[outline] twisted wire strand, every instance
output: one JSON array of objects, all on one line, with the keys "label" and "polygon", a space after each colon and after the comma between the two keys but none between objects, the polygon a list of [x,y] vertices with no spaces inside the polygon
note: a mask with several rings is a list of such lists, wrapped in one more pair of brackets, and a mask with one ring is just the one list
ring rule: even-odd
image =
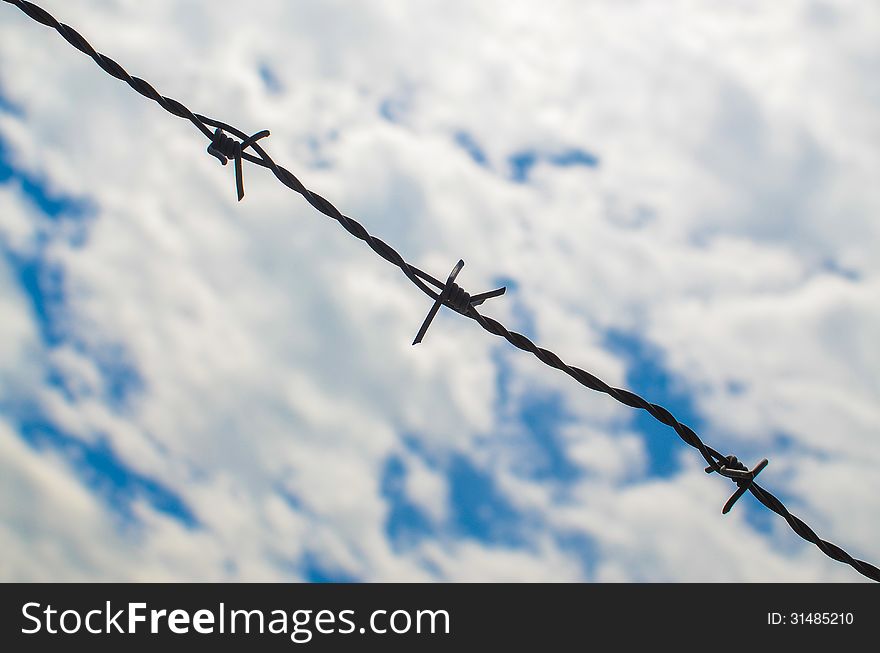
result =
[{"label": "twisted wire strand", "polygon": [[[146,81],[130,74],[113,59],[96,51],[87,40],[73,28],[60,22],[45,10],[27,0],[2,0],[15,6],[32,19],[55,30],[71,45],[91,58],[108,74],[126,83],[141,95],[156,102],[170,114],[188,120],[210,141],[215,141],[217,129],[233,134],[256,154],[236,149],[242,159],[270,170],[281,183],[304,197],[309,204],[322,214],[338,222],[348,233],[364,242],[379,256],[397,267],[413,284],[434,301],[439,299],[447,285],[409,263],[392,247],[384,241],[370,234],[362,224],[338,210],[329,200],[310,190],[290,171],[276,163],[260,145],[244,132],[223,122],[193,112],[179,101],[162,95]],[[507,329],[504,325],[490,317],[482,315],[475,307],[484,297],[497,295],[498,291],[471,296],[454,283],[443,297],[443,304],[473,320],[489,333],[505,339],[516,348],[532,354],[542,363],[563,372],[588,389],[606,394],[626,406],[646,411],[658,421],[672,428],[683,442],[696,449],[709,465],[706,471],[719,471],[732,457],[725,456],[703,442],[691,428],[680,422],[664,407],[650,402],[628,390],[614,387],[581,368],[567,364],[555,353],[539,346],[523,334]],[[848,565],[867,578],[880,582],[880,569],[871,563],[854,558],[839,546],[822,539],[803,521],[791,513],[777,497],[753,481],[735,480],[740,490],[744,487],[764,506],[783,518],[797,535],[816,546],[828,557]],[[239,196],[243,195],[239,169],[236,170]],[[735,468],[746,470],[740,463]]]}]

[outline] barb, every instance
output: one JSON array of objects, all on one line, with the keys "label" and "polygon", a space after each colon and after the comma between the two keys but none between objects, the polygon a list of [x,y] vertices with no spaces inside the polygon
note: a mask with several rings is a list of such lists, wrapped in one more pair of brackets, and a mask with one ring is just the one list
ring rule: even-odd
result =
[{"label": "barb", "polygon": [[707,473],[717,472],[721,475],[734,480],[739,487],[725,504],[722,510],[722,514],[727,514],[736,502],[752,485],[755,477],[767,466],[769,462],[766,458],[761,460],[750,472],[736,457],[731,455],[727,457],[727,461],[723,464],[716,466],[710,466],[703,470]]},{"label": "barb", "polygon": [[465,263],[460,259],[448,277],[446,282],[425,319],[412,344],[416,345],[422,341],[427,330],[439,310],[440,306],[445,304],[457,312],[467,316],[470,309],[481,304],[487,299],[502,295],[507,291],[505,287],[477,295],[472,297],[454,282]]},{"label": "barb", "polygon": [[[514,346],[533,355],[546,365],[564,372],[586,388],[607,394],[622,404],[646,411],[659,421],[671,427],[686,444],[698,450],[708,464],[706,472],[716,472],[733,480],[739,487],[725,505],[725,514],[745,492],[749,492],[763,505],[783,518],[797,535],[819,548],[826,556],[850,566],[865,577],[880,582],[880,569],[872,564],[855,558],[836,545],[821,539],[807,524],[789,512],[778,498],[754,482],[754,478],[768,464],[765,458],[751,472],[732,456],[724,456],[704,443],[692,429],[676,420],[669,411],[627,390],[613,387],[588,372],[565,363],[558,355],[537,345],[524,335],[509,330],[496,320],[480,314],[475,307],[486,299],[503,294],[504,288],[470,297],[453,282],[464,263],[460,261],[445,284],[406,262],[400,254],[384,241],[371,235],[363,225],[342,213],[326,199],[305,187],[291,172],[275,163],[256,141],[269,133],[261,131],[249,138],[244,132],[224,123],[193,112],[176,100],[161,95],[146,81],[128,74],[117,62],[98,52],[74,29],[58,21],[45,10],[26,0],[2,0],[17,7],[35,21],[54,29],[74,47],[89,56],[108,74],[125,82],[140,94],[154,101],[171,114],[188,120],[212,142],[207,151],[225,163],[231,157],[236,161],[236,184],[240,201],[244,193],[241,172],[242,159],[269,169],[279,181],[302,196],[319,212],[335,220],[353,236],[363,241],[382,258],[398,267],[411,282],[435,302],[419,333],[422,337],[442,303],[474,321],[491,334],[501,337]],[[233,135],[242,141],[231,145],[228,139],[223,132]],[[242,151],[249,146],[255,155]],[[440,290],[435,292],[428,284]]]},{"label": "barb", "polygon": [[211,141],[207,148],[207,152],[215,157],[225,166],[228,160],[234,160],[235,166],[235,176],[238,201],[242,200],[244,196],[242,165],[242,159],[243,151],[258,140],[270,135],[269,130],[263,130],[240,142],[224,134],[222,128],[216,128]]}]

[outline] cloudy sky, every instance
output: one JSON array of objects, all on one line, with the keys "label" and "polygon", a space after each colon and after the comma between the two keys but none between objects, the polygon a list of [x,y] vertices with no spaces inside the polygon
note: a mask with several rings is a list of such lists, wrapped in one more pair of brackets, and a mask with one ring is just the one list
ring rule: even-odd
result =
[{"label": "cloudy sky", "polygon": [[[579,385],[445,309],[421,346],[409,345],[431,303],[394,268],[255,165],[245,167],[246,200],[236,203],[232,170],[206,154],[204,136],[107,75],[57,35],[3,2],[0,12],[0,579],[13,580],[859,581],[863,578],[803,541],[748,495],[725,517],[719,513],[734,484],[703,472],[703,460],[666,426]],[[473,293],[506,283],[507,293],[482,310],[592,373],[667,407],[714,448],[752,463],[767,456],[762,482],[820,534],[862,559],[880,561],[880,188],[880,5],[869,2],[577,2],[214,1],[40,0],[42,5],[162,93],[249,132],[271,129],[264,146],[274,158],[417,265],[442,279],[460,257],[468,263],[458,280]]]}]

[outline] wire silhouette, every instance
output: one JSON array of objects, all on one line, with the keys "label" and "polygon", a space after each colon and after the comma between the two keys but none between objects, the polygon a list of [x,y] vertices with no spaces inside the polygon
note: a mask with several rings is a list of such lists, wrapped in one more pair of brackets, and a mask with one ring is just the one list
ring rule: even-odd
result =
[{"label": "wire silhouette", "polygon": [[[660,422],[672,428],[685,443],[698,450],[707,463],[706,474],[715,472],[734,481],[738,487],[721,511],[726,514],[743,494],[749,492],[763,505],[784,519],[795,533],[821,550],[826,556],[848,565],[867,578],[880,582],[880,569],[871,563],[854,558],[839,546],[822,539],[803,521],[788,511],[780,500],[755,482],[755,477],[769,462],[765,459],[750,470],[734,456],[723,455],[703,442],[691,428],[681,423],[664,407],[650,402],[630,391],[611,386],[587,371],[567,364],[555,353],[539,346],[524,335],[508,329],[501,323],[478,312],[476,306],[505,292],[503,288],[471,296],[454,282],[465,262],[459,261],[445,283],[410,264],[394,249],[382,240],[370,234],[364,226],[341,212],[325,198],[310,190],[291,172],[274,162],[257,141],[269,135],[267,130],[250,135],[228,124],[193,112],[179,101],[162,95],[145,80],[131,75],[113,59],[96,51],[87,40],[73,28],[58,21],[44,9],[26,0],[2,0],[17,7],[32,19],[55,30],[71,45],[90,57],[108,74],[126,83],[140,94],[154,101],[172,115],[188,120],[211,141],[207,150],[224,165],[234,159],[236,188],[239,202],[244,196],[242,164],[244,160],[269,169],[281,183],[300,194],[318,211],[335,220],[353,236],[363,241],[379,256],[398,267],[405,276],[435,302],[412,344],[418,344],[441,306],[445,306],[474,321],[491,334],[501,337],[517,348],[530,353],[547,366],[560,370],[588,389],[604,393],[624,405],[646,411]],[[256,154],[245,152],[248,147]]]}]

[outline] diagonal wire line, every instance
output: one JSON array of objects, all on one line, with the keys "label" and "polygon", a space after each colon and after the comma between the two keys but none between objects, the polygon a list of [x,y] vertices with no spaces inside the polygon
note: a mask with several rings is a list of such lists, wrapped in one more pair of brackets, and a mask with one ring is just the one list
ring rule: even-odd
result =
[{"label": "diagonal wire line", "polygon": [[[532,354],[545,365],[560,370],[588,389],[606,394],[622,404],[646,411],[659,421],[672,428],[685,443],[698,450],[707,463],[706,473],[716,472],[735,481],[737,490],[724,507],[725,514],[737,499],[748,491],[763,505],[784,519],[797,535],[816,546],[828,557],[849,565],[867,578],[880,582],[880,569],[871,563],[854,558],[839,546],[822,539],[804,522],[789,511],[777,497],[753,481],[767,463],[766,459],[750,470],[733,456],[725,456],[703,442],[691,428],[681,423],[666,409],[627,390],[611,386],[589,372],[566,363],[555,353],[539,346],[526,336],[506,328],[503,324],[478,312],[475,307],[487,299],[503,294],[504,288],[471,296],[453,281],[464,264],[461,260],[445,283],[410,264],[390,245],[369,233],[363,225],[344,214],[325,198],[307,188],[293,173],[276,163],[256,141],[269,133],[260,132],[251,136],[228,124],[193,112],[180,102],[162,95],[146,81],[131,75],[113,59],[96,51],[87,40],[73,28],[58,21],[44,9],[26,0],[2,0],[17,7],[32,19],[55,30],[74,47],[90,57],[108,74],[126,83],[143,96],[154,101],[171,114],[188,120],[211,141],[207,152],[219,158],[224,165],[228,159],[235,159],[236,184],[239,201],[244,195],[241,162],[245,160],[270,170],[281,183],[303,196],[316,210],[338,222],[347,232],[366,243],[376,254],[399,268],[410,281],[435,302],[415,341],[420,340],[440,305],[444,305],[473,320],[489,333],[503,338],[519,349]],[[222,132],[234,135],[242,142],[236,142]],[[256,155],[247,152],[249,147]]]}]

